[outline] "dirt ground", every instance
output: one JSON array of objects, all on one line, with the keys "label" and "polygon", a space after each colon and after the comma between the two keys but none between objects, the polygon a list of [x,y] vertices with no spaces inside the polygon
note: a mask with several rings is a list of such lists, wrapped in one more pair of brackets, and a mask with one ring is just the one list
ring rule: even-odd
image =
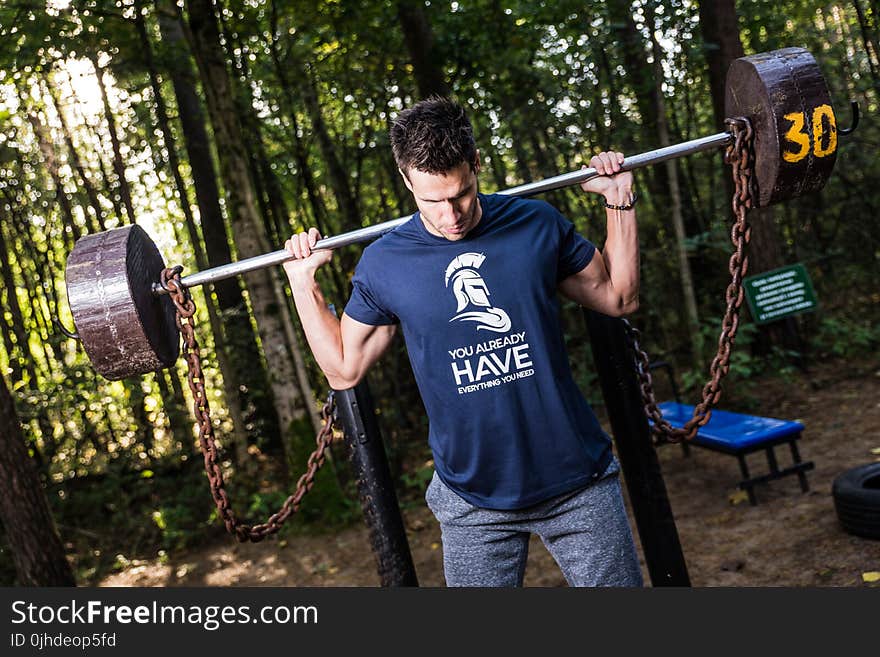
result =
[{"label": "dirt ground", "polygon": [[[741,475],[735,458],[702,449],[692,449],[688,459],[676,445],[660,447],[659,456],[692,586],[879,586],[864,582],[863,573],[880,571],[880,542],[847,535],[838,525],[831,493],[832,480],[845,469],[880,459],[880,363],[865,363],[859,371],[841,371],[835,366],[814,366],[809,378],[799,375],[788,381],[776,378],[747,392],[756,404],[752,412],[802,421],[807,426],[800,444],[801,457],[816,464],[808,476],[810,492],[802,493],[793,475],[757,487],[758,505],[752,507],[735,486]],[[137,561],[100,582],[104,586],[379,586],[366,527],[354,527],[332,535],[304,536],[255,544],[238,544],[231,538],[193,552],[175,555],[166,561]],[[403,511],[420,586],[444,587],[439,527],[424,503]],[[538,539],[533,537],[525,580],[525,586],[566,586],[557,566]],[[748,457],[754,475],[767,466],[762,453]],[[720,405],[733,411],[745,399],[730,397]],[[790,463],[787,449],[778,449],[781,468]],[[651,583],[642,560],[646,583]]]}]

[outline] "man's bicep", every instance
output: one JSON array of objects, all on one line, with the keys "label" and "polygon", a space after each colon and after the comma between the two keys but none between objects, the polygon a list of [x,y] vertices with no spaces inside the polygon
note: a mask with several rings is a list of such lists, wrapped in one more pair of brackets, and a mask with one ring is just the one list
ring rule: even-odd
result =
[{"label": "man's bicep", "polygon": [[587,265],[578,272],[560,281],[558,288],[562,295],[585,307],[602,312],[608,312],[607,301],[610,277],[605,265],[604,259],[598,251]]},{"label": "man's bicep", "polygon": [[359,380],[370,366],[374,364],[388,348],[396,332],[397,324],[377,325],[366,324],[354,319],[343,311],[341,322],[341,329],[344,358],[347,364],[351,364],[355,371],[355,376]]}]

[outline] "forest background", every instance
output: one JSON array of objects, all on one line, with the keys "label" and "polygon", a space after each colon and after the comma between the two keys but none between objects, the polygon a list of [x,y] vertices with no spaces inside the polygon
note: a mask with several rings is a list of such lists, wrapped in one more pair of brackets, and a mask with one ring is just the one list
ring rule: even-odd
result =
[{"label": "forest background", "polygon": [[[0,4],[0,441],[5,477],[38,481],[37,489],[0,505],[0,584],[95,582],[139,557],[169,556],[222,535],[198,453],[185,365],[113,383],[96,375],[79,344],[65,337],[57,325],[72,327],[64,280],[65,261],[76,240],[87,234],[137,222],[154,238],[167,263],[181,263],[186,273],[277,249],[291,233],[312,226],[332,235],[409,214],[415,209],[393,162],[386,134],[398,111],[430,94],[452,94],[469,108],[483,160],[482,190],[489,192],[579,168],[594,152],[611,146],[631,154],[718,131],[722,126],[724,74],[735,57],[790,46],[806,47],[815,55],[828,81],[840,124],[849,124],[848,102],[858,101],[864,118],[854,136],[841,140],[836,169],[824,191],[752,214],[751,274],[801,262],[811,275],[820,303],[818,311],[759,327],[744,313],[728,384],[746,389],[763,376],[807,377],[811,363],[856,364],[878,346],[880,185],[874,149],[880,139],[875,118],[880,87],[880,4],[875,0],[825,2],[814,0],[528,0],[309,2],[293,0],[8,0]],[[233,504],[245,518],[261,521],[286,498],[311,453],[327,386],[303,340],[280,267],[194,290],[206,380]],[[642,277],[642,306],[634,318],[650,354],[675,363],[687,390],[698,391],[715,347],[729,274],[729,174],[719,154],[709,152],[638,173]],[[369,377],[394,478],[403,504],[417,503],[431,471],[424,415],[401,339]],[[344,453],[337,449],[295,518],[280,534],[330,532],[363,521]],[[583,319],[574,304],[564,304],[567,342],[579,385],[598,410],[602,405]],[[604,210],[585,195],[571,190],[546,194],[595,243],[604,241]],[[344,308],[360,246],[340,250],[322,279],[332,304]]]}]

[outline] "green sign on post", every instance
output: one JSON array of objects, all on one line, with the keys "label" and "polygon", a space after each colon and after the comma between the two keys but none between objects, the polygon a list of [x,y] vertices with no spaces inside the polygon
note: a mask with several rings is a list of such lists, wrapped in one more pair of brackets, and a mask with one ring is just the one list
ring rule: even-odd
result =
[{"label": "green sign on post", "polygon": [[759,324],[765,324],[789,316],[813,310],[817,307],[816,296],[807,272],[802,264],[796,264],[744,278],[744,290],[754,320]]}]

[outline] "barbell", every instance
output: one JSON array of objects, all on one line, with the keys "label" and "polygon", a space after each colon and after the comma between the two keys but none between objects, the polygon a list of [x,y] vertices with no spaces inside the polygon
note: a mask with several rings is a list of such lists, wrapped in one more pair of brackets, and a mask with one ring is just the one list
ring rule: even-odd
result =
[{"label": "barbell", "polygon": [[[165,265],[156,245],[139,225],[131,225],[81,237],[73,248],[66,265],[66,283],[70,308],[78,335],[95,369],[107,379],[116,380],[168,367],[178,359],[181,343],[175,320],[175,309],[158,279]],[[746,117],[753,126],[758,207],[764,206],[821,189],[831,174],[836,159],[838,130],[827,85],[815,60],[806,49],[788,48],[735,59],[727,73],[725,114],[729,117]],[[629,171],[687,155],[725,147],[734,140],[731,133],[723,132],[625,158],[622,169]],[[273,265],[291,259],[285,249],[192,274],[182,279],[182,286],[193,287]],[[522,197],[578,184],[599,175],[595,169],[587,168],[504,190],[500,194]],[[407,216],[320,240],[314,249],[331,249],[375,239],[411,219]]]}]

